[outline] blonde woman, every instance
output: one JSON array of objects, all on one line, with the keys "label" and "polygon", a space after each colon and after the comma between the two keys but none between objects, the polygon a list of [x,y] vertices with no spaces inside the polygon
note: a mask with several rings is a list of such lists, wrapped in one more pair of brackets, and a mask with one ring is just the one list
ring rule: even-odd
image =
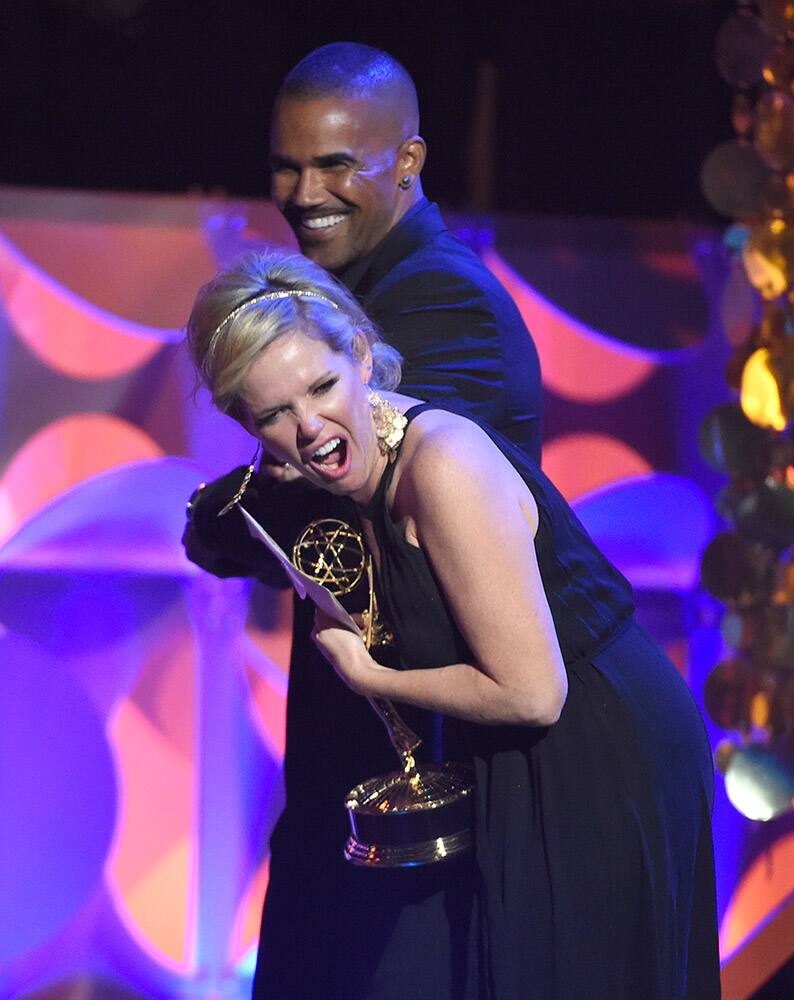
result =
[{"label": "blonde woman", "polygon": [[[472,855],[409,871],[350,870],[349,896],[326,915],[329,928],[343,918],[346,930],[331,955],[321,935],[300,942],[306,965],[324,963],[328,998],[430,998],[576,1000],[711,1000],[719,995],[710,817],[713,772],[704,727],[688,690],[672,664],[634,621],[630,586],[594,547],[568,506],[535,464],[496,433],[448,410],[397,393],[399,364],[350,295],[318,267],[297,256],[274,254],[249,257],[201,289],[188,325],[188,341],[198,370],[218,406],[247,428],[273,459],[285,463],[313,486],[343,499],[360,523],[374,563],[379,606],[395,642],[390,667],[377,662],[359,639],[317,614],[314,639],[340,679],[354,694],[388,698],[418,710],[430,732],[441,719],[440,756],[471,761],[475,775],[475,846]],[[278,892],[265,903],[264,940],[280,919]],[[300,996],[302,969],[296,966],[291,982],[277,996]],[[312,720],[287,738],[312,740]],[[279,962],[264,943],[259,963]],[[270,997],[263,972],[254,996]],[[372,773],[372,762],[362,759],[360,779]],[[339,731],[338,740],[355,740],[355,733]]]}]

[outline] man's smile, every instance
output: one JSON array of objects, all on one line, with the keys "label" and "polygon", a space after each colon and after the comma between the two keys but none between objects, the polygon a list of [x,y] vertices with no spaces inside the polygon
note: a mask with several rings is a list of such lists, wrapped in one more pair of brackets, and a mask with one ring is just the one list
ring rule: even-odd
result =
[{"label": "man's smile", "polygon": [[338,213],[321,216],[311,217],[301,217],[300,224],[304,227],[314,231],[332,228],[340,222],[346,217],[344,213]]}]

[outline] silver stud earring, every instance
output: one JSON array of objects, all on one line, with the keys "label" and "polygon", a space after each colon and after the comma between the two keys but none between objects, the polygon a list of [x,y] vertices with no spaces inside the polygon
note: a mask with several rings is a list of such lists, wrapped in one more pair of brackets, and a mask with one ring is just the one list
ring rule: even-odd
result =
[{"label": "silver stud earring", "polygon": [[399,186],[401,189],[406,190],[412,185],[413,179],[410,175],[404,175],[399,182]]}]

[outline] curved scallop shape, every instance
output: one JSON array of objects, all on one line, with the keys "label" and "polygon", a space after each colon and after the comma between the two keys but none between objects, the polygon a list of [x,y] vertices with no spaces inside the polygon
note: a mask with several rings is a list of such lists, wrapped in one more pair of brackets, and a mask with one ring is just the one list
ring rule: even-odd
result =
[{"label": "curved scallop shape", "polygon": [[119,819],[116,838],[106,868],[106,881],[120,919],[141,949],[161,965],[184,976],[195,971],[194,946],[196,909],[195,894],[196,847],[193,825],[196,790],[193,727],[195,690],[193,641],[189,623],[185,618],[178,627],[175,623],[150,656],[133,694],[121,702],[108,730],[116,754],[120,791]]},{"label": "curved scallop shape", "polygon": [[586,493],[615,481],[650,472],[651,467],[647,460],[628,445],[613,437],[594,432],[586,432],[561,436],[544,443],[542,464],[543,470],[566,498],[570,502]]},{"label": "curved scallop shape", "polygon": [[248,709],[254,728],[272,760],[279,766],[283,763],[286,732],[286,702],[292,633],[291,628],[293,595],[292,590],[265,590],[253,590],[244,633],[242,637],[242,649],[249,694]]},{"label": "curved scallop shape", "polygon": [[98,473],[131,461],[159,457],[163,453],[158,444],[144,432],[130,423],[108,414],[84,413],[69,416],[48,425],[25,442],[7,466],[0,482],[0,542],[8,537],[17,526],[40,507],[74,485]]},{"label": "curved scallop shape", "polygon": [[599,548],[638,589],[690,592],[697,584],[700,573],[700,558],[703,550],[716,529],[716,516],[706,494],[695,484],[684,477],[665,473],[654,473],[613,483],[580,498],[574,505],[577,515]]},{"label": "curved scallop shape", "polygon": [[794,893],[794,832],[789,832],[778,839],[753,861],[736,885],[720,925],[720,952],[724,959],[743,943],[790,894]]},{"label": "curved scallop shape", "polygon": [[0,233],[0,283],[5,311],[16,334],[48,366],[72,378],[94,380],[120,376],[136,369],[148,361],[167,343],[177,342],[183,337],[180,329],[161,329],[133,322],[114,315],[82,298],[53,279],[23,254]]},{"label": "curved scallop shape", "polygon": [[675,360],[679,352],[654,352],[622,344],[587,326],[561,310],[525,282],[495,250],[487,249],[483,254],[483,260],[513,298],[537,346],[541,361],[543,382],[559,396],[585,403],[598,403],[621,397],[634,390],[650,377],[659,362]]},{"label": "curved scallop shape", "polygon": [[154,573],[184,576],[193,575],[199,571],[185,558],[180,541],[184,526],[185,502],[201,478],[200,466],[190,460],[174,457],[146,459],[112,468],[83,480],[36,511],[0,550],[0,566],[17,568],[88,572]]},{"label": "curved scallop shape", "polygon": [[279,765],[283,762],[286,738],[286,695],[277,690],[256,671],[249,668],[248,677],[254,708],[253,714],[255,729],[267,748],[269,754]]},{"label": "curved scallop shape", "polygon": [[231,958],[240,972],[253,975],[264,900],[269,880],[269,858],[266,858],[259,866],[245,889],[237,913],[231,939]]},{"label": "curved scallop shape", "polygon": [[88,697],[54,657],[45,656],[36,645],[8,631],[0,637],[0,814],[4,828],[0,861],[0,967],[44,943],[67,924],[100,883],[116,817],[116,785],[113,762],[103,725]]},{"label": "curved scallop shape", "polygon": [[[0,229],[18,252],[61,287],[69,289],[81,299],[93,304],[110,316],[132,321],[152,331],[156,340],[184,325],[198,287],[213,276],[218,267],[207,239],[205,221],[218,202],[187,196],[112,194],[107,192],[19,190],[12,193],[7,190],[0,192]],[[248,211],[250,206],[223,201],[230,211]],[[274,205],[266,216],[279,215]]]}]

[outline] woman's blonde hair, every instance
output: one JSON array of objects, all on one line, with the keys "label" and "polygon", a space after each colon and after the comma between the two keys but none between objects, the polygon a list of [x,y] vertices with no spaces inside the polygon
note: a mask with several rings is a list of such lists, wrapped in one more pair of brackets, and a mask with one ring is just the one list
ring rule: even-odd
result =
[{"label": "woman's blonde hair", "polygon": [[200,382],[207,386],[217,407],[241,422],[245,421],[246,411],[240,392],[241,384],[250,366],[261,352],[281,336],[296,331],[325,341],[334,351],[345,354],[352,360],[360,360],[367,345],[371,353],[373,366],[371,384],[374,389],[394,389],[400,383],[401,359],[399,353],[381,340],[374,325],[348,290],[326,271],[299,254],[277,251],[245,255],[229,269],[219,273],[199,290],[186,327],[187,342]]}]

